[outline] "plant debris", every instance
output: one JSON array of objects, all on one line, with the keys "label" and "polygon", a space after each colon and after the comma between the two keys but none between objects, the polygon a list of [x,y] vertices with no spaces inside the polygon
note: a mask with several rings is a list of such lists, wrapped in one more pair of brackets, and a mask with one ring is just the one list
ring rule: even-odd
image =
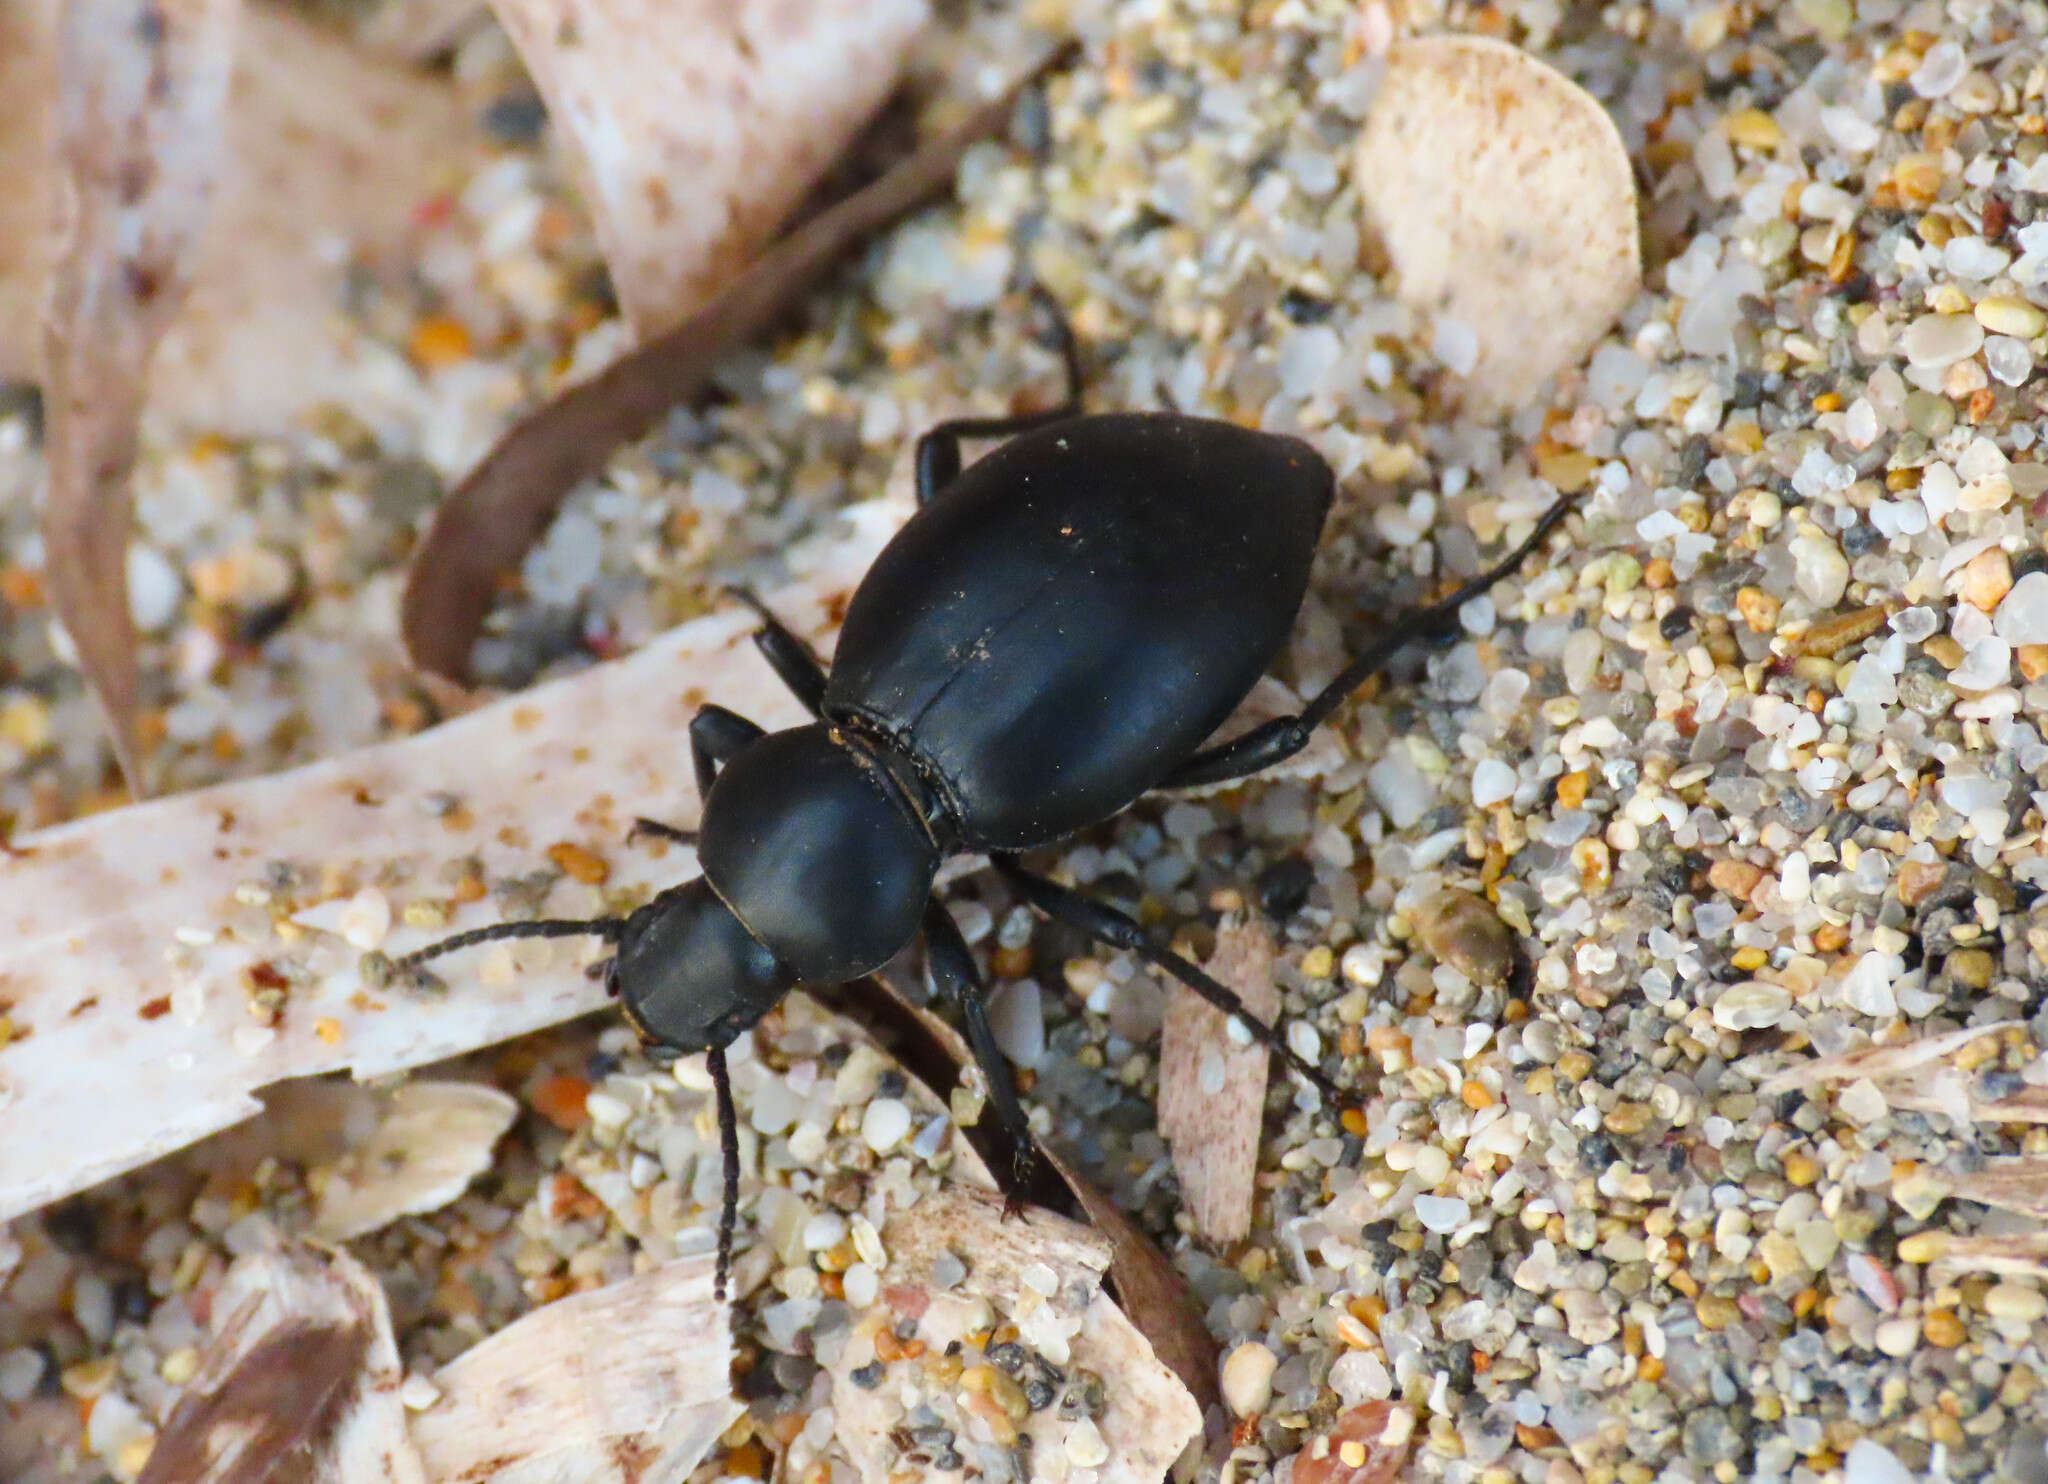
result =
[{"label": "plant debris", "polygon": [[1520,407],[1555,374],[1578,364],[1640,287],[1640,250],[1633,166],[1607,111],[1578,85],[1517,46],[1477,35],[1403,39],[1392,46],[1356,155],[1356,182],[1397,271],[1401,299],[1433,315],[1438,359],[1464,382],[1475,413]]},{"label": "plant debris", "polygon": [[615,448],[641,435],[668,409],[689,404],[704,389],[719,358],[762,332],[854,245],[950,185],[964,151],[1004,127],[1019,93],[1065,54],[1062,50],[1026,68],[1006,90],[854,195],[806,221],[688,319],[563,392],[512,429],[440,506],[410,565],[402,606],[402,627],[408,654],[420,671],[462,685],[471,679],[471,648],[501,582],[536,542],[576,484],[601,470]]},{"label": "plant debris", "polygon": [[313,1222],[314,1233],[329,1241],[341,1241],[376,1230],[399,1217],[438,1210],[459,1196],[473,1178],[491,1166],[493,1148],[518,1114],[515,1100],[483,1084],[421,1080],[405,1083],[392,1095],[372,1136],[323,1171]]}]

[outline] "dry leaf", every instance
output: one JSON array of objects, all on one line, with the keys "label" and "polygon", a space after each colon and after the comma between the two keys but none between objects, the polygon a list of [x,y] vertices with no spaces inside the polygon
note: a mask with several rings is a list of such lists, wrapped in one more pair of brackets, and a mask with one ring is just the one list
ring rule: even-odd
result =
[{"label": "dry leaf", "polygon": [[[1075,1433],[1094,1429],[1107,1453],[1095,1466],[1101,1484],[1155,1484],[1202,1425],[1199,1406],[1099,1286],[1112,1249],[1100,1234],[1039,1209],[1007,1218],[1001,1194],[956,1186],[894,1215],[880,1236],[889,1258],[882,1282],[894,1291],[915,1290],[923,1307],[916,1334],[933,1353],[985,1326],[991,1313],[1019,1327],[1022,1341],[1057,1365],[1094,1372],[1102,1381],[1106,1407],[1092,1423],[1041,1407],[1018,1425],[1038,1458],[1079,1457]],[[895,1477],[904,1450],[890,1437],[905,1411],[901,1397],[853,1383],[850,1373],[872,1347],[848,1344],[831,1367],[837,1440],[872,1484]],[[963,1265],[966,1275],[950,1287],[935,1282],[935,1266],[949,1256]],[[946,1386],[926,1398],[935,1407],[957,1404]]]},{"label": "dry leaf", "polygon": [[149,356],[189,286],[193,254],[219,175],[238,0],[73,0],[60,11],[56,127],[58,244],[45,335],[47,493],[44,517],[46,572],[52,598],[102,710],[131,792],[143,792],[134,732],[138,676],[126,581],[131,474]]},{"label": "dry leaf", "polygon": [[[149,369],[146,403],[150,416],[180,429],[255,435],[287,432],[314,405],[344,403],[388,441],[409,435],[418,423],[419,381],[394,350],[361,334],[338,306],[352,270],[399,271],[420,204],[467,177],[482,158],[483,137],[453,83],[369,56],[343,38],[287,12],[256,5],[241,18],[217,199],[192,251],[190,292],[165,325]],[[36,331],[57,249],[46,206],[56,66],[56,0],[14,0],[0,8],[0,175],[11,187],[0,199],[0,378],[35,379],[40,374]]]},{"label": "dry leaf", "polygon": [[309,1244],[290,1244],[242,1257],[233,1264],[212,1303],[220,1325],[140,1475],[139,1484],[267,1484],[285,1474],[315,1484],[424,1484],[425,1476],[409,1436],[397,1389],[402,1372],[382,1289],[373,1275],[346,1253]]},{"label": "dry leaf", "polygon": [[1439,36],[1395,42],[1354,160],[1357,184],[1399,276],[1398,296],[1436,317],[1438,346],[1461,340],[1477,349],[1468,368],[1456,354],[1444,357],[1463,377],[1474,410],[1510,409],[1528,400],[1556,373],[1579,362],[1640,286],[1640,251],[1633,169],[1613,123],[1599,103],[1566,77],[1512,45],[1479,36]]},{"label": "dry leaf", "polygon": [[[1159,1128],[1170,1144],[1186,1207],[1202,1237],[1223,1245],[1241,1240],[1250,1230],[1257,1160],[1271,1050],[1262,1043],[1237,1044],[1228,1033],[1229,1017],[1183,986],[1174,983],[1169,990],[1160,1050]],[[1206,966],[1210,974],[1238,994],[1250,1013],[1270,1023],[1281,1006],[1273,975],[1276,951],[1270,930],[1253,919],[1219,929],[1217,947]]]},{"label": "dry leaf", "polygon": [[431,1480],[444,1484],[489,1479],[494,1484],[636,1484],[643,1480],[682,1480],[745,1409],[731,1394],[731,1346],[724,1306],[713,1298],[711,1259],[693,1256],[668,1262],[625,1280],[551,1302],[464,1353],[433,1376],[441,1398],[412,1419],[412,1436]]},{"label": "dry leaf", "polygon": [[494,0],[494,7],[542,95],[578,173],[622,307],[637,333],[647,337],[672,329],[745,271],[841,149],[885,101],[901,69],[906,49],[928,19],[928,0]]},{"label": "dry leaf", "polygon": [[324,1239],[341,1241],[371,1232],[402,1216],[436,1211],[461,1195],[473,1178],[490,1167],[496,1142],[518,1117],[518,1102],[498,1089],[480,1083],[420,1081],[405,1084],[392,1095],[373,1134],[326,1171],[326,1179],[318,1188],[313,1230]]},{"label": "dry leaf", "polygon": [[460,684],[468,680],[471,647],[505,574],[512,573],[578,482],[601,471],[615,448],[642,435],[666,411],[699,395],[720,356],[759,334],[849,248],[951,183],[958,161],[970,145],[1000,132],[1021,89],[1066,54],[1064,49],[1028,68],[1019,80],[949,133],[932,141],[871,185],[812,219],[761,256],[754,267],[683,324],[629,354],[589,380],[571,387],[512,429],[440,507],[411,564],[402,603],[403,636],[409,656],[418,669]]},{"label": "dry leaf", "polygon": [[[418,897],[442,902],[472,856],[489,884],[515,881],[547,867],[549,845],[574,842],[608,863],[610,889],[664,886],[695,872],[686,851],[624,843],[635,814],[690,823],[697,804],[683,736],[697,695],[713,696],[771,727],[798,724],[805,715],[748,641],[754,617],[737,606],[671,631],[629,658],[523,694],[422,734],[272,777],[230,784],[91,817],[19,839],[0,863],[0,987],[16,1031],[1,1053],[0,1220],[28,1211],[261,1112],[255,1091],[284,1079],[349,1069],[366,1078],[437,1061],[604,1006],[604,992],[581,969],[598,944],[501,943],[449,962],[442,995],[365,982],[360,950],[344,938],[291,926],[291,941],[277,934],[273,908],[295,911],[371,880],[392,883],[357,904],[373,926],[387,910],[398,925],[383,946],[402,954],[442,932],[403,925],[403,905]],[[790,554],[806,581],[772,599],[796,629],[814,636],[909,510],[906,501],[876,501],[847,511],[839,528]],[[541,907],[553,915],[588,915],[598,904],[596,888],[561,880]],[[282,981],[291,987],[275,1027],[251,1014],[250,992]],[[448,932],[502,919],[504,907],[488,899],[459,909]]]}]

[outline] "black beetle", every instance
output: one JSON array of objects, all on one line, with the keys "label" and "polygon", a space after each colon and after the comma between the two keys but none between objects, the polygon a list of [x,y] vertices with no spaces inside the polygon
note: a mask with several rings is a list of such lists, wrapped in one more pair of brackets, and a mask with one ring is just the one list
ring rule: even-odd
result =
[{"label": "black beetle", "polygon": [[[1197,965],[1159,945],[1130,916],[1026,869],[1017,856],[1114,816],[1149,791],[1241,779],[1286,758],[1401,645],[1441,624],[1523,561],[1570,507],[1560,499],[1505,561],[1396,623],[1301,710],[1204,748],[1282,649],[1302,602],[1335,482],[1327,462],[1305,441],[1178,413],[1082,415],[1074,339],[1055,314],[1069,390],[1059,407],[1024,417],[952,420],[927,432],[916,447],[917,512],[881,552],[850,601],[830,673],[756,598],[758,647],[817,721],[773,734],[715,703],[702,707],[689,728],[703,817],[696,835],[644,820],[634,829],[696,845],[703,873],[622,918],[512,922],[458,934],[400,960],[400,968],[498,937],[597,935],[616,946],[604,972],[632,1024],[652,1043],[707,1054],[717,1100],[726,1180],[719,1232],[718,1293],[726,1288],[737,1194],[737,1136],[723,1050],[800,982],[844,983],[879,969],[922,932],[929,975],[961,1017],[996,1111],[1020,1152],[1012,1188],[1024,1189],[1033,1142],[985,1013],[978,968],[932,885],[947,855],[982,852],[1033,907],[1101,942],[1133,953],[1239,1019],[1334,1101],[1338,1088]],[[960,442],[968,437],[1012,439],[962,472]]]}]

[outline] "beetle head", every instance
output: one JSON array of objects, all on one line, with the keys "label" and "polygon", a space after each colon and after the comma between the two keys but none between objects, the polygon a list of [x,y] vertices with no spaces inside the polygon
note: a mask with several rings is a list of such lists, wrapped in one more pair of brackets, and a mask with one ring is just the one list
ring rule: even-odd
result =
[{"label": "beetle head", "polygon": [[660,894],[625,920],[609,975],[629,1020],[650,1040],[685,1053],[724,1047],[755,1024],[794,985],[796,976],[746,929],[701,877]]}]

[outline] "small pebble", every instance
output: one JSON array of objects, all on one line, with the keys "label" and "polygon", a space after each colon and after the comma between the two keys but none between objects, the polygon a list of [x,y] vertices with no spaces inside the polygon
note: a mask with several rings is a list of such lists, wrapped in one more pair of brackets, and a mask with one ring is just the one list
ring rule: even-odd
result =
[{"label": "small pebble", "polygon": [[1277,1356],[1263,1342],[1247,1341],[1235,1346],[1224,1357],[1221,1369],[1221,1388],[1224,1399],[1234,1415],[1244,1419],[1264,1411],[1272,1395],[1272,1379],[1278,1364]]},{"label": "small pebble", "polygon": [[912,1119],[908,1106],[897,1098],[877,1098],[866,1107],[861,1122],[861,1135],[865,1143],[876,1153],[886,1153],[897,1146],[909,1132]]},{"label": "small pebble", "polygon": [[1422,1195],[1415,1199],[1415,1211],[1417,1218],[1425,1228],[1433,1232],[1449,1234],[1470,1219],[1470,1205],[1464,1199]]}]

